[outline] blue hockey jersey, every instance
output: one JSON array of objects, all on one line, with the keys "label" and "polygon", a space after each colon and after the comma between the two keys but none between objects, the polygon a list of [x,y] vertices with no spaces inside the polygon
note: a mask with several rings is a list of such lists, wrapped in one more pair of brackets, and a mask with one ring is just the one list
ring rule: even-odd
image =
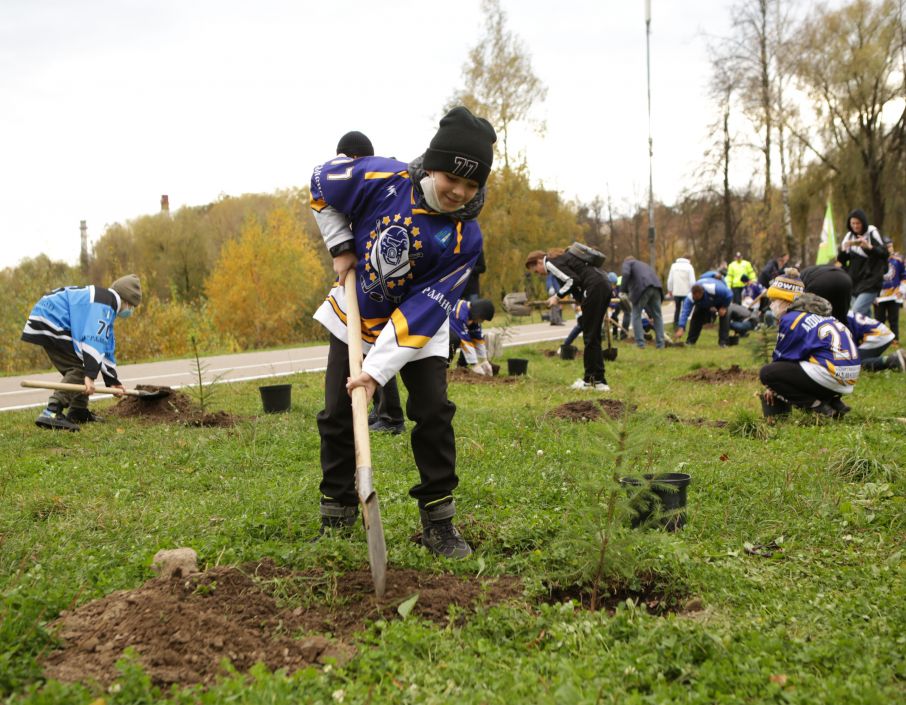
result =
[{"label": "blue hockey jersey", "polygon": [[689,317],[692,313],[693,308],[698,308],[708,312],[711,308],[727,308],[732,301],[733,295],[729,287],[719,279],[704,276],[695,283],[704,289],[704,294],[698,302],[694,300],[691,292],[685,297],[677,326],[684,329]]},{"label": "blue hockey jersey", "polygon": [[847,317],[847,325],[859,350],[869,351],[885,347],[894,340],[895,335],[887,326],[874,319],[859,313],[854,313],[850,311]]},{"label": "blue hockey jersey", "polygon": [[[420,206],[405,163],[381,157],[351,158],[339,157],[315,168],[311,181],[311,204],[328,247],[352,238],[358,259],[356,267],[357,294],[362,320],[361,339],[368,354],[362,369],[382,386],[409,361],[434,356],[447,357],[449,350],[448,320],[482,249],[482,235],[475,220],[458,220],[454,214],[440,214]],[[314,317],[333,334],[347,343],[345,288],[337,281]]]},{"label": "blue hockey jersey", "polygon": [[773,355],[775,361],[781,360],[796,361],[809,377],[822,386],[841,394],[851,393],[861,370],[858,349],[848,328],[833,317],[789,309],[780,319],[777,342]]},{"label": "blue hockey jersey", "polygon": [[459,339],[461,352],[466,362],[471,365],[475,364],[481,359],[487,359],[487,351],[482,329],[479,322],[469,321],[470,311],[470,306],[468,302],[461,300],[455,305],[453,313],[449,316],[450,331]]},{"label": "blue hockey jersey", "polygon": [[23,341],[74,353],[84,362],[86,376],[96,380],[100,373],[108,386],[120,384],[116,373],[114,324],[121,302],[119,295],[111,289],[89,286],[59,288],[43,296],[32,309],[21,336]]}]

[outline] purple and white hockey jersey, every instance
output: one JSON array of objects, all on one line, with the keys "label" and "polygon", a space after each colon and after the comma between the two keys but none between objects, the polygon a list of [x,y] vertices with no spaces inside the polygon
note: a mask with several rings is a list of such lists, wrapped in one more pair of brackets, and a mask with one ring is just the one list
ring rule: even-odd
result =
[{"label": "purple and white hockey jersey", "polygon": [[480,360],[487,359],[487,350],[480,322],[469,322],[470,310],[469,303],[461,300],[455,305],[453,313],[449,316],[450,331],[459,338],[461,352],[466,362],[470,365],[474,365]]},{"label": "purple and white hockey jersey", "polygon": [[847,317],[848,327],[859,349],[867,351],[884,348],[894,340],[894,334],[887,326],[872,318],[850,311]]},{"label": "purple and white hockey jersey", "polygon": [[780,319],[777,343],[773,355],[774,361],[782,360],[797,361],[809,377],[822,386],[841,394],[851,393],[858,378],[861,367],[858,349],[848,328],[833,317],[800,311],[789,310]]},{"label": "purple and white hockey jersey", "polygon": [[[449,350],[448,321],[482,248],[482,235],[475,220],[458,220],[451,214],[442,214],[420,207],[405,163],[381,157],[351,158],[339,157],[315,168],[311,181],[311,204],[328,248],[348,240],[354,240],[358,300],[362,321],[361,337],[367,354],[362,369],[382,386],[409,361],[434,356],[447,357]],[[347,343],[345,290],[339,281],[313,316],[335,336]]]}]

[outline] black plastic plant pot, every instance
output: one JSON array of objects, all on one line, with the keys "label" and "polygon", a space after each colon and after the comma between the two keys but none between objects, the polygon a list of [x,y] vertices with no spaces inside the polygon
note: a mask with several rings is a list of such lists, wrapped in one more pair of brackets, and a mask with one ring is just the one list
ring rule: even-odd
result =
[{"label": "black plastic plant pot", "polygon": [[562,345],[560,348],[560,358],[563,360],[574,360],[576,356],[577,352],[577,348],[572,345]]},{"label": "black plastic plant pot", "polygon": [[740,338],[737,336],[729,336],[727,339],[727,344],[730,346],[735,346],[739,344]]},{"label": "black plastic plant pot", "polygon": [[769,403],[762,394],[760,396],[762,411],[765,418],[777,416],[783,416],[791,413],[791,405],[787,402],[775,398],[773,403]]},{"label": "black plastic plant pot", "polygon": [[291,406],[291,384],[279,384],[259,387],[262,402],[265,413],[280,413],[289,411]]},{"label": "black plastic plant pot", "polygon": [[527,359],[513,358],[509,358],[507,361],[508,374],[512,376],[525,375],[527,371],[528,361]]},{"label": "black plastic plant pot", "polygon": [[622,477],[620,483],[630,491],[630,507],[633,512],[632,527],[658,525],[671,532],[682,528],[686,522],[685,510],[687,499],[687,488],[691,481],[691,475],[684,473],[663,473],[659,474],[646,474],[641,477]]},{"label": "black plastic plant pot", "polygon": [[614,361],[617,359],[618,349],[616,348],[607,348],[602,351],[602,356],[604,360],[609,361]]}]

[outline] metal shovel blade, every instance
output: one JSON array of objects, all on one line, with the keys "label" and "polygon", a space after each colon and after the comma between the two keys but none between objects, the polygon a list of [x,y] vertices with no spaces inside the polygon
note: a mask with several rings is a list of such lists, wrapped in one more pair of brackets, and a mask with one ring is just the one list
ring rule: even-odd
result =
[{"label": "metal shovel blade", "polygon": [[370,566],[376,595],[379,599],[383,597],[386,585],[387,554],[384,534],[377,495],[373,487],[372,470],[370,466],[363,465],[356,468],[356,488],[362,510],[362,515],[367,541]]}]

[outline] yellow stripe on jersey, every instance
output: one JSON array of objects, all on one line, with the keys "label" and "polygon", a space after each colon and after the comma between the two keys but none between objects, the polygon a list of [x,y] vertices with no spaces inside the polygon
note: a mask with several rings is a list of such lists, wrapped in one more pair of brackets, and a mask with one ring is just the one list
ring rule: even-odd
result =
[{"label": "yellow stripe on jersey", "polygon": [[[327,300],[331,306],[335,314],[343,323],[343,324],[348,326],[348,322],[346,314],[344,313],[333,296],[328,296]],[[378,333],[365,327],[365,320],[362,321],[361,337],[365,342],[372,343],[376,341]],[[369,319],[387,322],[385,321],[388,319]]]},{"label": "yellow stripe on jersey", "polygon": [[391,320],[394,326],[397,342],[400,346],[414,348],[423,348],[431,338],[428,336],[409,334],[409,325],[405,316],[400,309],[396,309],[391,316]]},{"label": "yellow stripe on jersey", "polygon": [[348,325],[346,314],[342,310],[339,306],[337,302],[331,294],[327,298],[328,303],[330,304],[335,314],[342,321],[344,325]]},{"label": "yellow stripe on jersey", "polygon": [[791,326],[790,330],[796,329],[795,328],[798,324],[808,313],[806,312],[802,312],[794,321]]},{"label": "yellow stripe on jersey", "polygon": [[310,204],[311,208],[317,212],[321,212],[328,204],[324,199],[320,198],[316,198],[312,196],[310,199]]},{"label": "yellow stripe on jersey", "polygon": [[462,221],[457,221],[456,225],[457,233],[457,238],[456,245],[453,252],[457,254],[461,253],[462,233]]},{"label": "yellow stripe on jersey", "polygon": [[383,179],[388,178],[394,176],[397,172],[366,172],[364,175],[364,179],[368,180],[373,179]]}]

